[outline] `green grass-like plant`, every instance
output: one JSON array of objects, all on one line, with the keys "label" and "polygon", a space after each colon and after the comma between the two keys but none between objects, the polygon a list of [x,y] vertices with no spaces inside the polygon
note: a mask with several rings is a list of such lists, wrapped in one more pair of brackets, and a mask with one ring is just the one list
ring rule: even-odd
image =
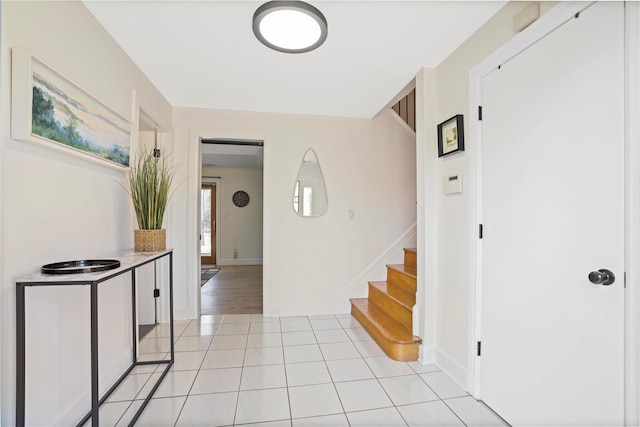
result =
[{"label": "green grass-like plant", "polygon": [[139,149],[134,163],[129,169],[129,185],[130,193],[140,230],[157,230],[162,228],[163,220],[167,205],[172,195],[170,191],[175,173],[175,168],[164,154],[154,158],[154,151],[144,148]]}]

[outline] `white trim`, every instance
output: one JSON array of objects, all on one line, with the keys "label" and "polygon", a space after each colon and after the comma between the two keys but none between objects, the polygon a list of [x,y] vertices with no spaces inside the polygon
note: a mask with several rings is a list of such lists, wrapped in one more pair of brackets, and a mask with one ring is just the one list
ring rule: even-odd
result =
[{"label": "white trim", "polygon": [[437,111],[435,95],[436,91],[435,70],[431,68],[424,68],[416,75],[416,146],[417,206],[417,227],[419,231],[417,238],[417,287],[416,300],[419,328],[413,333],[423,339],[419,351],[419,361],[423,364],[433,363],[435,359],[436,335],[436,308],[438,279],[438,195],[441,182],[438,177],[439,165],[437,154],[437,144],[435,134]]},{"label": "white trim", "polygon": [[439,367],[455,381],[459,385],[464,389],[467,382],[467,369],[462,365],[453,357],[441,349],[435,349],[435,364]]},{"label": "white trim", "polygon": [[[194,284],[188,292],[193,292],[194,294],[189,300],[188,305],[190,311],[196,313],[196,319],[200,318],[201,312],[201,264],[200,233],[201,217],[200,219],[201,205],[202,171],[202,147],[200,135],[197,139],[195,152],[197,157],[197,164],[195,172],[195,176],[197,180],[197,186],[194,190],[196,199],[195,204],[196,223],[192,226],[195,228],[195,234],[188,233],[187,238],[188,252],[187,263],[189,282]],[[188,224],[193,218],[193,212],[190,212],[187,223],[189,232],[193,228]],[[189,270],[189,265],[193,266],[195,260],[195,271]],[[195,300],[195,307],[190,306],[191,300]],[[190,237],[195,238],[195,244],[191,244]],[[195,251],[195,259],[192,259],[191,253]],[[191,197],[191,192],[187,196],[188,201]],[[194,280],[190,279],[194,275]],[[190,142],[192,140],[190,133]],[[191,146],[188,151],[191,152]]]},{"label": "white trim", "polygon": [[[140,125],[141,120],[154,129],[156,141],[158,145],[167,151],[172,144],[172,134],[168,132],[166,127],[159,127],[158,121],[155,119],[157,112],[153,107],[149,111],[143,107],[144,99],[138,95],[135,89],[132,92],[132,134],[131,161],[134,161],[139,147]],[[156,285],[161,292],[161,295],[168,295],[169,289],[168,272],[158,274],[158,263],[154,261],[154,267],[156,270]],[[168,304],[161,304],[156,307],[156,319],[158,323],[164,323],[168,322],[169,316],[169,308]],[[165,229],[171,230],[171,211],[169,210],[165,213],[164,224]],[[131,213],[134,224],[138,224],[134,213],[131,205]],[[171,233],[166,241],[171,245]]]},{"label": "white trim", "polygon": [[478,107],[481,103],[481,77],[485,74],[476,69],[484,63],[481,63],[469,72],[469,103],[468,114],[469,142],[466,148],[468,160],[466,185],[468,194],[468,293],[469,308],[468,323],[467,385],[466,390],[473,396],[479,399],[479,362],[475,351],[476,347],[475,343],[480,340],[480,294],[482,245],[478,238],[479,226],[482,222],[482,195],[481,190],[482,164],[481,160],[482,146],[482,127],[479,118]]},{"label": "white trim", "polygon": [[413,136],[415,137],[416,133],[402,118],[391,109],[390,110],[389,109],[390,113],[391,113],[393,118],[408,132]]},{"label": "white trim", "polygon": [[162,132],[169,132],[171,128],[164,126],[160,125],[158,121],[154,118],[159,114],[149,103],[145,102],[144,98],[139,97],[138,102],[138,106],[139,112],[137,120],[138,120],[137,126],[139,126],[139,121],[142,121],[155,130],[157,133]]},{"label": "white trim", "polygon": [[192,317],[193,315],[190,308],[175,308],[174,306],[174,319],[178,320],[179,319],[193,319],[198,317]]},{"label": "white trim", "polygon": [[419,347],[419,353],[418,362],[423,365],[436,364],[436,348],[432,345],[427,345],[423,342]]},{"label": "white trim", "polygon": [[640,25],[640,3],[628,1],[625,5],[625,164],[626,194],[625,233],[626,237],[625,251],[626,255],[625,266],[627,285],[625,303],[625,419],[626,425],[640,425],[640,288],[638,290],[640,270],[640,224],[638,220],[640,216]]},{"label": "white trim", "polygon": [[[78,419],[86,414],[87,408],[87,395],[83,394],[76,401],[72,403],[64,413],[55,421],[50,423],[53,426],[75,425]],[[111,366],[105,369],[106,373],[100,373],[99,384],[110,384],[116,380],[127,370],[131,363],[132,352],[132,348],[128,348],[118,361]],[[100,391],[101,395],[109,389],[105,386],[101,386]]]},{"label": "white trim", "polygon": [[[200,256],[198,212],[202,180],[201,147],[201,138],[222,139],[252,140],[263,141],[263,259],[258,263],[263,265],[263,314],[270,317],[271,310],[270,302],[269,257],[267,249],[271,243],[268,231],[269,212],[268,207],[271,192],[268,180],[268,173],[271,157],[268,132],[260,132],[206,128],[190,128],[188,142],[188,176],[186,180],[187,190],[187,257],[186,261],[187,269],[187,308],[176,308],[176,318],[198,318],[200,314]],[[178,317],[178,312],[187,314],[187,316]]]},{"label": "white trim", "polygon": [[[10,322],[4,322],[3,311],[2,294],[6,292],[0,292],[0,320],[5,326]],[[0,385],[0,425],[3,419],[2,416],[2,408],[4,402],[2,398],[2,388]],[[0,326],[0,348],[4,348],[4,340],[6,336],[3,332],[3,328]],[[5,71],[5,69],[3,61],[4,55],[0,54],[0,70]],[[4,368],[2,352],[0,350],[0,372],[4,370]],[[3,148],[0,148],[0,178],[2,175],[2,156]],[[2,250],[0,246],[0,277],[2,277]],[[2,192],[0,192],[0,224],[2,224],[1,216],[2,208]],[[0,23],[3,22],[3,14],[2,12],[3,6],[2,2],[0,2]],[[0,30],[0,46],[3,46],[2,41],[4,32]],[[0,108],[3,112],[3,116],[6,114],[1,106]],[[2,233],[0,226],[0,242]],[[0,85],[2,85],[2,81],[0,81]]]},{"label": "white trim", "polygon": [[393,257],[397,258],[399,253],[402,254],[406,244],[417,236],[417,225],[414,223],[411,227],[402,234],[387,250],[382,253],[373,261],[347,286],[340,293],[335,296],[334,301],[335,313],[341,313],[348,312],[350,307],[348,300],[356,294],[358,290],[366,294],[367,285],[368,281],[375,280],[380,280],[375,275],[385,265],[392,262]]},{"label": "white trim", "polygon": [[[640,23],[640,12],[637,2],[627,2],[625,12],[625,37],[627,42],[625,56],[625,91],[628,95],[625,108],[626,146],[626,215],[627,221],[625,233],[628,239],[626,245],[627,294],[625,300],[626,308],[625,325],[626,335],[625,358],[625,376],[627,380],[625,388],[626,425],[639,425],[640,415],[640,290],[633,285],[638,283],[637,277],[640,273],[640,225],[636,222],[640,214],[640,148],[638,141],[640,137],[640,91],[638,83],[640,76],[640,45],[638,38]],[[583,2],[560,3],[525,30],[514,37],[469,71],[469,130],[467,188],[469,192],[468,253],[469,270],[468,283],[470,307],[469,320],[467,389],[477,400],[482,398],[479,380],[480,358],[476,356],[476,342],[480,340],[481,274],[480,268],[481,246],[477,237],[478,225],[482,222],[481,211],[481,173],[482,131],[477,109],[481,102],[481,79],[500,65],[517,55],[592,4]]]},{"label": "white trim", "polygon": [[[503,45],[488,56],[469,71],[469,83],[473,80],[478,80],[502,64],[513,58],[572,18],[577,13],[581,12],[595,2],[576,1],[578,2],[561,2],[524,30],[517,34]],[[476,108],[478,104],[472,104],[471,101],[469,105],[473,107],[470,111]]]},{"label": "white trim", "polygon": [[263,263],[263,259],[218,259],[217,265],[219,266],[234,265],[262,265]]},{"label": "white trim", "polygon": [[269,315],[262,313],[266,317],[296,317],[303,316],[301,317],[314,316],[325,316],[329,314],[344,315],[348,314],[350,311],[336,311],[334,305],[330,303],[319,305],[318,306],[317,301],[310,301],[309,305],[305,305],[297,304],[293,305],[289,304],[284,305],[274,304],[269,308],[271,312]]},{"label": "white trim", "polygon": [[136,90],[134,88],[132,91],[132,134],[131,145],[130,164],[134,159],[135,154],[139,146],[140,118],[143,113],[140,107],[140,100]]}]

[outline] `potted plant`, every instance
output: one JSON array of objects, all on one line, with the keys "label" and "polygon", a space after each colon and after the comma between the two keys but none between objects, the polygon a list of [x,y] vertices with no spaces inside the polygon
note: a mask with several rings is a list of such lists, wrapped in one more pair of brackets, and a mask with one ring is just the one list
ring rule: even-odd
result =
[{"label": "potted plant", "polygon": [[166,157],[160,155],[160,150],[154,149],[150,150],[144,147],[138,150],[135,162],[129,169],[129,193],[133,203],[139,229],[134,230],[134,241],[135,251],[150,252],[166,250],[166,230],[162,228],[164,216],[168,202],[172,194],[170,190],[175,172],[175,168],[170,163]]}]

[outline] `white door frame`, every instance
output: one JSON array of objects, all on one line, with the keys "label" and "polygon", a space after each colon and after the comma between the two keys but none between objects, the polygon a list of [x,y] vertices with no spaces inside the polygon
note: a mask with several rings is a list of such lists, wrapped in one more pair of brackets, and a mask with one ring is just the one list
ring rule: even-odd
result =
[{"label": "white door frame", "polygon": [[625,249],[626,288],[625,311],[625,419],[627,425],[640,425],[640,288],[638,290],[640,273],[640,205],[640,2],[626,2],[625,7],[625,188],[625,232],[626,236]]},{"label": "white door frame", "polygon": [[187,235],[186,239],[187,249],[187,295],[188,303],[186,318],[196,319],[200,317],[201,311],[200,272],[200,243],[198,238],[200,225],[199,221],[200,195],[202,180],[202,164],[201,160],[202,152],[201,139],[259,140],[263,142],[263,316],[270,316],[271,311],[269,271],[271,252],[265,249],[269,247],[271,240],[268,231],[270,188],[268,184],[268,173],[271,162],[271,154],[268,133],[250,131],[230,130],[207,128],[189,128],[189,147],[195,147],[188,153],[188,175],[187,182],[188,202]]},{"label": "white door frame", "polygon": [[[154,108],[153,104],[149,102],[144,98],[138,95],[137,90],[132,90],[132,132],[134,136],[132,147],[131,159],[134,160],[135,152],[139,147],[139,123],[141,120],[154,129],[156,134],[156,141],[159,146],[170,152],[170,148],[173,143],[173,136],[169,127],[161,123],[162,122],[160,113]],[[169,321],[169,308],[168,304],[160,304],[155,307],[156,323],[165,323]],[[168,295],[169,287],[168,276],[161,274],[156,282],[156,286],[160,291],[162,295]],[[171,214],[165,214],[164,223],[164,228],[170,228],[171,218]],[[159,263],[154,263],[156,271],[159,267]]]},{"label": "white door frame", "polygon": [[[640,254],[640,195],[640,83],[640,5],[636,2],[627,2],[625,6],[625,129],[625,237],[625,269],[626,273],[625,316],[625,419],[627,425],[638,425],[640,420],[640,288]],[[592,2],[561,2],[525,30],[515,36],[469,71],[469,130],[467,186],[469,192],[468,233],[469,238],[468,255],[469,325],[468,348],[468,379],[467,390],[477,399],[483,399],[479,374],[481,358],[477,356],[477,342],[481,340],[481,333],[482,249],[477,229],[482,222],[482,123],[479,119],[478,107],[482,98],[482,78],[502,64],[520,53],[589,6]]]}]

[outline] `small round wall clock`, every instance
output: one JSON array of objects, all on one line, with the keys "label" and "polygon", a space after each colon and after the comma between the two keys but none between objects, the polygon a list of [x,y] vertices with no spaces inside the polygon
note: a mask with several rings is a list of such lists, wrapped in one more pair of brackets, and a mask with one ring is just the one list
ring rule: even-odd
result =
[{"label": "small round wall clock", "polygon": [[250,199],[248,194],[244,191],[237,191],[232,195],[232,200],[235,206],[240,207],[244,207],[248,205]]}]

